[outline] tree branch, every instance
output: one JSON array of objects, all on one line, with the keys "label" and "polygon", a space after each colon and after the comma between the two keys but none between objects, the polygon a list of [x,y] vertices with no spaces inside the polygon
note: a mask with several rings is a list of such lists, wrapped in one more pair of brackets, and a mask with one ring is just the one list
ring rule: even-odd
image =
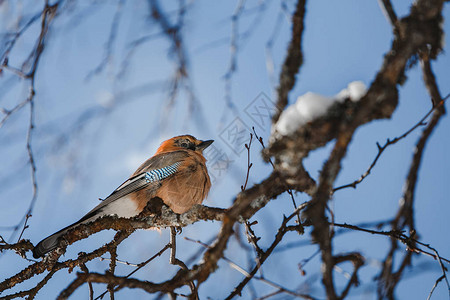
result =
[{"label": "tree branch", "polygon": [[288,103],[288,95],[294,86],[296,81],[295,75],[298,73],[303,62],[302,41],[306,8],[306,0],[298,0],[297,2],[296,9],[292,17],[292,34],[286,57],[283,64],[279,80],[279,85],[277,89],[277,110],[272,118],[272,122],[274,123],[278,120],[281,113]]}]

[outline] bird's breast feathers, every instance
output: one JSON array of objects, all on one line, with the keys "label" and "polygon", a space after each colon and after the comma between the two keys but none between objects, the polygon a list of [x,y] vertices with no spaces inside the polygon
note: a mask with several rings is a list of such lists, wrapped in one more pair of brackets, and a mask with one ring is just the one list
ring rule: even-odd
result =
[{"label": "bird's breast feathers", "polygon": [[154,197],[158,197],[176,213],[183,213],[187,211],[195,204],[201,204],[208,194],[211,185],[210,180],[205,163],[206,161],[202,155],[190,150],[181,150],[171,152],[161,153],[154,156],[142,164],[129,180],[131,181],[144,176],[148,185],[160,183],[152,188],[144,188],[133,193],[132,197],[136,202],[140,211],[146,206],[149,199]]}]

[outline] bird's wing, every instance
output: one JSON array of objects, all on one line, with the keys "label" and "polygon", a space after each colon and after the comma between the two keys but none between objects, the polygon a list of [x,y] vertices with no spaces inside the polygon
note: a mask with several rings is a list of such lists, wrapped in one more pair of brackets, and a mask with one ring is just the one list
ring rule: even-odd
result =
[{"label": "bird's wing", "polygon": [[183,162],[190,154],[183,150],[166,153],[162,153],[154,156],[142,164],[130,178],[123,183],[104,200],[78,221],[70,225],[51,235],[40,242],[36,246],[33,250],[33,254],[35,258],[41,257],[59,246],[59,238],[69,230],[81,223],[90,222],[103,215],[102,210],[109,204],[133,192],[146,188],[151,191],[152,189],[156,192],[161,185],[162,181],[169,178],[176,173]]},{"label": "bird's wing", "polygon": [[142,173],[151,171],[151,170],[163,168],[167,166],[178,162],[182,162],[190,157],[190,153],[186,150],[178,150],[176,151],[166,152],[155,155],[140,165],[135,172],[131,175],[130,179]]},{"label": "bird's wing", "polygon": [[156,155],[152,157],[145,162],[132,174],[130,178],[123,183],[99,204],[84,216],[79,222],[85,221],[100,212],[102,208],[115,201],[133,192],[139,191],[144,188],[148,189],[150,191],[154,189],[155,193],[160,186],[162,181],[170,177],[176,173],[182,163],[189,155],[186,151],[180,150]]}]

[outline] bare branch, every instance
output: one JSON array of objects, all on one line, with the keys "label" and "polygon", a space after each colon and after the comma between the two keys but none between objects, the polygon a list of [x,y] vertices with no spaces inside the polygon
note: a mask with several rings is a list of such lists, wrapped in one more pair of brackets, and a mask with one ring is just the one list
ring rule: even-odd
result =
[{"label": "bare branch", "polygon": [[[373,234],[387,236],[395,239],[401,242],[407,246],[408,250],[424,254],[433,258],[440,261],[444,261],[450,264],[450,260],[445,258],[438,255],[436,250],[428,245],[423,243],[416,239],[410,236],[405,235],[403,232],[394,230],[386,231],[382,231],[374,230],[363,228],[359,226],[348,224],[333,223],[333,225],[339,227],[354,230],[365,232]],[[422,249],[421,249],[414,245],[416,243],[422,245],[432,250],[436,254],[433,254]]]},{"label": "bare branch", "polygon": [[272,122],[276,123],[282,111],[288,102],[288,95],[294,86],[296,81],[295,76],[298,73],[303,62],[302,42],[304,23],[306,0],[298,0],[297,3],[295,12],[292,18],[292,24],[293,24],[291,41],[289,45],[287,54],[284,62],[282,68],[279,81],[279,85],[277,89],[278,96],[277,99],[277,111],[272,118]]},{"label": "bare branch", "polygon": [[123,6],[125,2],[124,0],[118,0],[117,4],[116,11],[113,18],[109,35],[108,39],[104,47],[104,54],[102,59],[100,63],[86,76],[86,80],[92,79],[92,76],[96,75],[103,71],[103,70],[112,57],[113,49],[114,45],[117,35],[118,28],[122,14],[123,10]]},{"label": "bare branch", "polygon": [[439,277],[434,284],[427,298],[427,300],[430,300],[433,293],[435,289],[439,283],[441,280],[442,282],[442,278],[443,280],[445,276],[443,275]]},{"label": "bare branch", "polygon": [[426,125],[425,121],[434,111],[438,109],[442,109],[445,100],[447,100],[450,95],[449,93],[440,103],[439,102],[436,106],[431,108],[429,112],[420,120],[413,126],[411,128],[401,135],[392,139],[388,138],[382,147],[377,141],[378,152],[371,164],[365,173],[361,175],[359,179],[356,180],[351,183],[340,186],[333,189],[333,192],[350,187],[354,188],[364,180],[368,176],[369,176],[372,170],[375,166],[378,160],[386,148],[395,144],[401,140],[405,138],[416,129],[422,126]]},{"label": "bare branch", "polygon": [[392,4],[390,0],[378,0],[378,2],[382,10],[386,17],[386,18],[390,23],[393,28],[394,29],[395,29],[397,20],[397,16],[393,8]]},{"label": "bare branch", "polygon": [[[30,83],[28,98],[14,107],[12,111],[8,111],[6,115],[0,123],[0,128],[11,114],[18,111],[29,103],[30,111],[26,142],[26,146],[31,172],[32,194],[32,199],[26,212],[13,231],[12,236],[18,231],[22,224],[23,224],[25,230],[25,224],[32,212],[37,198],[37,192],[38,188],[36,174],[36,167],[35,160],[32,149],[32,135],[35,127],[34,122],[34,112],[35,82],[37,67],[44,49],[46,37],[48,33],[51,23],[56,15],[59,4],[59,1],[50,6],[47,0],[41,14],[41,27],[36,46],[22,65],[21,73],[26,74],[24,78],[28,79]],[[8,65],[8,55],[17,40],[24,31],[35,21],[33,17],[22,30],[18,32],[10,46],[4,54],[3,63],[3,67]],[[31,68],[29,72],[26,71],[26,67],[31,60]]]},{"label": "bare branch", "polygon": [[[91,300],[95,299],[93,298],[94,294],[93,286],[91,282],[88,283],[89,293],[89,299]],[[80,269],[86,273],[89,273],[89,271],[85,264],[80,264]]]},{"label": "bare branch", "polygon": [[[137,265],[137,268],[131,272],[127,275],[126,274],[126,278],[128,278],[132,276],[135,273],[152,261],[163,254],[163,253],[171,247],[171,246],[170,242],[169,244],[166,244],[161,250],[151,257],[145,261]],[[95,300],[102,299],[103,297],[108,291],[106,291],[94,299]],[[116,291],[119,289],[115,288],[114,291]]]},{"label": "bare branch", "polygon": [[[291,227],[287,225],[290,220],[306,207],[308,203],[305,203],[300,206],[289,216],[284,218],[282,223],[276,235],[274,240],[267,250],[262,252],[258,258],[258,262],[256,266],[249,273],[250,276],[246,276],[246,277],[233,291],[226,299],[231,299],[237,295],[241,294],[242,290],[246,285],[255,275],[261,266],[265,261],[271,254],[278,244],[282,241],[283,237],[287,232],[292,230],[291,225]],[[304,298],[309,299],[313,299],[308,296],[304,294]],[[293,227],[301,226],[303,225],[299,224]]]},{"label": "bare branch", "polygon": [[241,191],[245,191],[248,182],[250,170],[253,164],[250,161],[250,150],[252,142],[253,136],[252,132],[251,134],[250,132],[250,136],[249,143],[244,145],[247,150],[247,170],[246,177],[244,185],[241,186]]}]

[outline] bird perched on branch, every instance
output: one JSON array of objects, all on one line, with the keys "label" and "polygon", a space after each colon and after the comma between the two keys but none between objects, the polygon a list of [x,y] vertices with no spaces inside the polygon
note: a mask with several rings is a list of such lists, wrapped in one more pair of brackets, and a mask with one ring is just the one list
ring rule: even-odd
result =
[{"label": "bird perched on branch", "polygon": [[39,242],[33,250],[33,256],[37,258],[42,256],[58,247],[60,237],[68,231],[80,224],[87,223],[106,215],[116,215],[120,217],[128,218],[138,215],[146,206],[150,199],[158,197],[176,213],[180,214],[186,212],[195,204],[201,204],[208,194],[211,184],[205,163],[205,159],[202,152],[213,143],[213,140],[201,141],[190,135],[183,135],[174,137],[162,143],[155,154],[141,165],[131,176],[110,195],[78,221],[68,226]]}]

